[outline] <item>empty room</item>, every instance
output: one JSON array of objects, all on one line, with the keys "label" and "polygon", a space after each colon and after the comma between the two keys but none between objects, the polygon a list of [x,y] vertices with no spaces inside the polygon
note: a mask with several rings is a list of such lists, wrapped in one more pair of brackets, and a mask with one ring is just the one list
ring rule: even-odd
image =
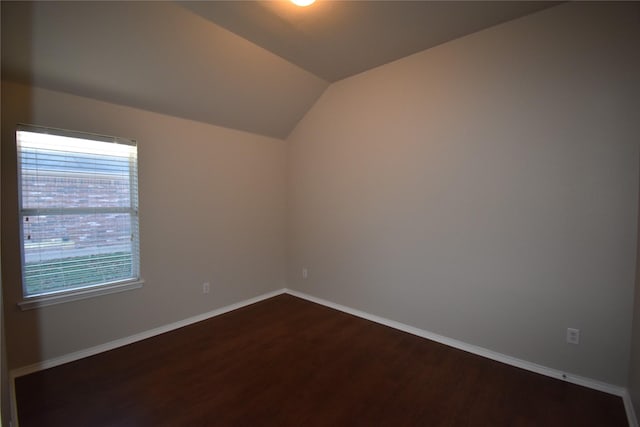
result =
[{"label": "empty room", "polygon": [[1,1],[1,353],[1,426],[637,426],[640,413],[640,300],[638,236],[640,177],[640,2],[454,1],[309,1],[25,2]]}]

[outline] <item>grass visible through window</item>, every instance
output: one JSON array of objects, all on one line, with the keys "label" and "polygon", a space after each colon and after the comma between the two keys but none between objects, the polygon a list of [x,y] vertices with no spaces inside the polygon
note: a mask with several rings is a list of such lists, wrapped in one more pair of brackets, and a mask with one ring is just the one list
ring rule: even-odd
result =
[{"label": "grass visible through window", "polygon": [[26,263],[25,267],[27,280],[25,286],[27,296],[84,287],[93,284],[102,284],[131,278],[132,274],[131,267],[132,252],[117,252],[105,254],[82,256],[50,260],[45,263]]}]

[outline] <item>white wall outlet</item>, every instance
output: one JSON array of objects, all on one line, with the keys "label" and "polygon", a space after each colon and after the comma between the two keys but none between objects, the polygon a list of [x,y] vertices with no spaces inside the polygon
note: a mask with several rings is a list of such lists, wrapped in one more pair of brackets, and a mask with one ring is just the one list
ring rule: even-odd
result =
[{"label": "white wall outlet", "polygon": [[203,294],[208,294],[210,291],[210,283],[208,282],[204,282],[202,286],[202,290]]},{"label": "white wall outlet", "polygon": [[579,329],[571,328],[567,328],[566,341],[571,344],[579,344],[580,336],[580,331]]},{"label": "white wall outlet", "polygon": [[307,279],[308,277],[308,268],[304,267],[302,269],[302,277],[303,279]]}]

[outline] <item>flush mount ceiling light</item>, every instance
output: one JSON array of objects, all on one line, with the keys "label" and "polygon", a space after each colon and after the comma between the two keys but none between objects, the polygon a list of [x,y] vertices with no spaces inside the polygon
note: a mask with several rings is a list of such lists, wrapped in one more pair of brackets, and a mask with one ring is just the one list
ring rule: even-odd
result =
[{"label": "flush mount ceiling light", "polygon": [[290,0],[292,3],[298,6],[303,7],[309,6],[315,2],[315,0]]}]

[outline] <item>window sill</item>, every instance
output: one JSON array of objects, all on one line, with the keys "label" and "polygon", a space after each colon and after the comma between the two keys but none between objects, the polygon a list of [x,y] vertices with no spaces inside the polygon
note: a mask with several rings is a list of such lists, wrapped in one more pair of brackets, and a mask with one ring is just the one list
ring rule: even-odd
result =
[{"label": "window sill", "polygon": [[144,283],[143,279],[138,281],[128,282],[102,286],[94,288],[81,289],[58,294],[37,296],[26,298],[22,301],[18,302],[18,305],[22,311],[58,304],[100,296],[132,290],[141,288]]}]

